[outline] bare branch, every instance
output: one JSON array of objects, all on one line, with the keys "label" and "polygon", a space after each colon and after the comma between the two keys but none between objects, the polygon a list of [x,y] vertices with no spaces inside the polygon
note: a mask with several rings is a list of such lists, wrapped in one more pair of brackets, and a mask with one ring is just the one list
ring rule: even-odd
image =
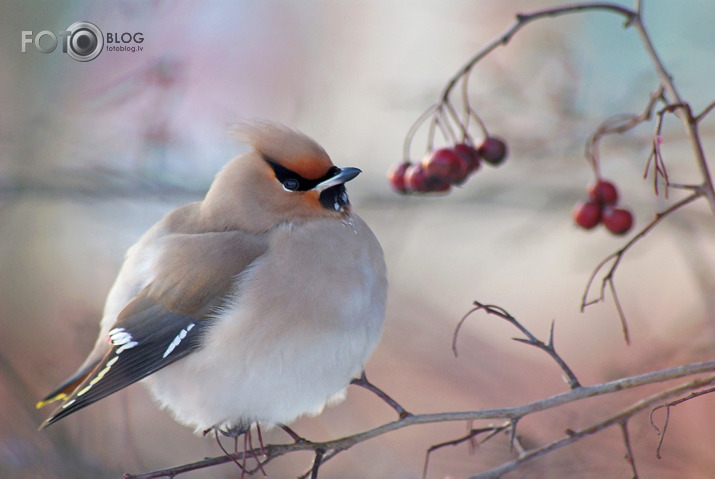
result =
[{"label": "bare branch", "polygon": [[658,179],[662,177],[665,185],[665,192],[664,196],[668,198],[668,188],[670,184],[665,163],[663,159],[661,151],[662,139],[662,129],[665,114],[674,112],[681,108],[686,108],[685,104],[673,104],[666,106],[657,112],[657,116],[655,132],[652,141],[652,147],[651,152],[646,162],[644,174],[644,179],[647,178],[651,163],[653,166],[653,178],[655,195],[659,193],[658,185]]},{"label": "bare branch", "polygon": [[317,449],[315,452],[314,462],[311,471],[311,479],[318,479],[318,473],[325,451],[322,449]]},{"label": "bare branch", "polygon": [[[651,425],[660,437],[656,451],[656,457],[661,460],[661,450],[670,418],[670,408],[700,396],[715,392],[715,388],[707,388],[707,389],[690,393],[686,396],[663,405],[661,405],[651,410],[649,417]],[[657,427],[654,420],[654,413],[661,409],[665,409],[665,416],[662,430]]]},{"label": "bare branch", "polygon": [[468,317],[472,315],[473,313],[482,309],[482,305],[480,305],[473,308],[466,313],[458,322],[453,333],[452,342],[452,350],[455,357],[458,357],[457,343],[457,339],[462,326]]},{"label": "bare branch", "polygon": [[374,385],[368,380],[364,371],[362,371],[361,376],[352,380],[350,384],[359,386],[369,390],[385,402],[397,412],[400,419],[403,419],[411,415],[409,412],[396,401],[381,389]]},{"label": "bare branch", "polygon": [[565,374],[567,378],[567,382],[572,389],[580,387],[580,383],[571,369],[555,350],[553,340],[554,322],[552,322],[548,345],[537,338],[515,318],[502,308],[494,305],[486,305],[474,300],[475,307],[462,317],[458,323],[453,334],[452,348],[456,357],[457,353],[456,343],[459,332],[465,320],[473,313],[480,310],[484,310],[487,314],[494,315],[506,320],[522,332],[527,338],[512,338],[516,341],[531,345],[546,352],[559,366]]},{"label": "bare branch", "polygon": [[638,479],[638,475],[637,473],[635,459],[634,457],[627,425],[627,419],[624,419],[619,425],[621,430],[625,448],[626,448],[626,452],[624,457],[630,466],[633,474],[633,479]]},{"label": "bare branch", "polygon": [[626,17],[626,25],[630,25],[636,16],[636,12],[616,4],[600,2],[596,2],[590,3],[586,2],[584,3],[576,4],[546,9],[526,14],[517,14],[515,23],[500,36],[486,46],[471,58],[449,81],[443,91],[441,97],[442,101],[446,101],[455,85],[461,77],[471,70],[474,65],[489,54],[498,47],[507,45],[513,36],[527,24],[531,22],[542,18],[559,16],[578,12],[598,10],[609,11],[619,14]]},{"label": "bare branch", "polygon": [[715,109],[715,101],[714,101],[708,105],[703,111],[694,118],[695,123],[698,123],[703,119],[714,109]]},{"label": "bare branch", "polygon": [[597,129],[586,144],[586,157],[590,163],[594,171],[595,176],[600,178],[600,141],[605,135],[622,134],[629,131],[639,125],[643,123],[651,120],[656,104],[665,101],[663,97],[663,90],[662,86],[650,95],[648,103],[642,113],[638,114],[624,114],[614,116],[604,121]]},{"label": "bare branch", "polygon": [[569,431],[566,437],[552,442],[544,446],[527,451],[517,459],[507,462],[489,471],[471,477],[470,479],[496,479],[507,473],[520,467],[526,463],[553,451],[574,443],[583,438],[615,425],[620,425],[636,414],[651,407],[656,404],[687,391],[705,386],[715,382],[715,375],[710,375],[681,385],[653,395],[638,401],[627,408],[592,425],[577,431]]},{"label": "bare branch", "polygon": [[[715,360],[684,365],[643,374],[619,379],[592,386],[582,386],[554,396],[515,407],[455,412],[445,412],[429,414],[415,414],[350,436],[323,442],[313,442],[305,440],[288,444],[273,444],[264,446],[265,464],[280,456],[297,451],[316,451],[320,449],[326,451],[322,462],[360,443],[406,427],[428,424],[477,420],[516,420],[530,414],[555,408],[568,403],[613,393],[641,386],[699,374],[715,372]],[[242,460],[245,454],[258,455],[261,450],[257,450],[206,459],[193,463],[139,475],[125,474],[124,479],[150,479],[162,477],[173,477],[186,472],[213,466],[235,460]],[[690,390],[706,386],[715,380],[715,376],[709,376],[704,379],[698,380],[660,394],[664,396],[653,404]],[[579,432],[573,432],[574,437],[580,437],[590,434],[613,424],[602,421],[600,429],[588,428]],[[534,459],[535,450],[539,456],[549,452],[546,447],[525,452],[522,456],[529,460]],[[611,423],[615,423],[629,416],[616,415]],[[555,449],[567,444],[558,444],[550,448]],[[568,444],[576,441],[571,439]]]},{"label": "bare branch", "polygon": [[715,215],[715,192],[704,150],[699,136],[698,127],[699,117],[693,117],[689,104],[682,100],[676,88],[671,75],[665,67],[655,49],[651,39],[639,15],[635,15],[632,19],[633,28],[638,32],[645,49],[658,76],[670,103],[684,105],[683,109],[679,107],[675,113],[681,118],[697,164],[700,170],[703,181],[703,193],[707,199],[712,211]]},{"label": "bare branch", "polygon": [[627,322],[623,308],[617,294],[613,277],[611,277],[608,281],[609,288],[621,323],[623,336],[626,344],[630,344],[630,336]]},{"label": "bare branch", "polygon": [[447,446],[455,446],[468,441],[472,444],[475,437],[481,434],[489,433],[485,439],[481,443],[486,442],[497,434],[510,426],[512,422],[508,422],[500,426],[493,426],[476,429],[470,429],[466,435],[453,440],[447,441],[430,446],[426,452],[425,457],[422,476],[422,479],[426,479],[429,463],[429,459],[432,452]]}]

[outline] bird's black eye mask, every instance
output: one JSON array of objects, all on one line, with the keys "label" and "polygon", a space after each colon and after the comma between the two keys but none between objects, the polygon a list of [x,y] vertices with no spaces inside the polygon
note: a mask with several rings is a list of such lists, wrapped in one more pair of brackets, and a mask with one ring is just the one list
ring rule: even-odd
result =
[{"label": "bird's black eye mask", "polygon": [[277,179],[287,191],[308,191],[314,188],[319,184],[335,176],[341,170],[335,166],[331,167],[325,175],[316,179],[308,179],[304,178],[297,173],[279,164],[269,157],[263,155],[264,160],[270,165],[274,172]]},{"label": "bird's black eye mask", "polygon": [[[307,179],[293,171],[277,163],[270,157],[263,155],[263,159],[271,166],[277,179],[286,191],[308,191],[313,189],[321,183],[337,175],[342,170],[335,166],[331,167],[322,177],[315,179]],[[324,208],[338,211],[350,203],[348,197],[344,184],[339,184],[321,191],[319,197],[319,201]]]}]

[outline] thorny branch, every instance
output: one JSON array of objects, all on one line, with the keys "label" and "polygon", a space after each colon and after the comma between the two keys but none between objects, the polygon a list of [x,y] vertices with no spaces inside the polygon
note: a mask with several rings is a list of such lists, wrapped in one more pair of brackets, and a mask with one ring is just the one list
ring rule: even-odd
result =
[{"label": "thorny branch", "polygon": [[[670,398],[691,390],[707,386],[715,382],[715,375],[709,375],[661,392],[640,400],[617,413],[587,427],[576,431],[570,430],[565,437],[540,447],[527,451],[516,459],[505,463],[489,471],[471,477],[468,479],[498,479],[504,474],[520,467],[525,463],[573,443],[579,440],[613,426],[624,424],[635,415],[649,409]],[[630,455],[629,439],[626,439],[628,452]],[[631,469],[635,472],[635,466]]]},{"label": "thorny branch", "polygon": [[[688,364],[615,380],[591,386],[583,386],[543,399],[514,407],[466,411],[414,414],[350,436],[323,442],[314,442],[303,439],[287,444],[270,444],[263,447],[266,459],[261,463],[264,465],[276,458],[292,452],[301,451],[316,451],[320,449],[326,451],[323,462],[329,453],[333,453],[331,457],[358,444],[406,427],[438,423],[484,420],[517,420],[531,414],[556,408],[565,404],[618,392],[650,384],[654,384],[685,377],[715,372],[715,360]],[[176,467],[139,475],[125,474],[125,479],[148,479],[164,477],[172,477],[187,472],[243,459],[244,453],[240,452],[226,456],[219,456]],[[708,376],[662,393],[661,401],[688,391],[705,386],[715,380],[715,376]],[[579,437],[594,433],[613,424],[602,421],[576,433],[566,438]],[[520,456],[530,460],[547,452],[544,447],[527,451]],[[617,415],[619,420],[629,417],[647,407],[639,407],[630,414],[622,412]],[[246,451],[249,456],[257,457],[261,455],[261,450]],[[554,449],[576,441],[569,439],[570,442],[550,447]],[[659,401],[652,399],[649,405],[658,405]],[[511,465],[509,470],[519,466]]]},{"label": "thorny branch", "polygon": [[461,318],[457,325],[453,334],[452,350],[455,356],[458,356],[456,344],[458,335],[461,328],[467,318],[477,311],[482,310],[491,315],[495,315],[509,322],[524,334],[527,338],[511,338],[517,341],[530,345],[542,350],[548,354],[559,366],[567,377],[566,381],[572,390],[581,386],[577,378],[571,369],[555,350],[554,343],[554,321],[551,325],[548,343],[545,343],[537,338],[517,320],[505,310],[499,306],[491,305],[486,305],[474,300],[474,308]]}]

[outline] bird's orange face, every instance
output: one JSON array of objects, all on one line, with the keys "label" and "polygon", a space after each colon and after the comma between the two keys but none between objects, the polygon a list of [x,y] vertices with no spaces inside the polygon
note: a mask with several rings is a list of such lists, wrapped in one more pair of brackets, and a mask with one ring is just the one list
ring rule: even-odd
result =
[{"label": "bird's orange face", "polygon": [[330,212],[343,212],[349,205],[349,200],[344,184],[359,174],[360,170],[353,168],[340,168],[329,162],[322,161],[318,158],[311,158],[299,159],[288,166],[263,154],[263,159],[273,172],[275,179],[287,195],[280,195],[291,201],[301,205],[308,210],[314,210],[315,214]]},{"label": "bird's orange face", "polygon": [[322,217],[340,217],[349,211],[349,200],[344,184],[357,176],[361,172],[356,168],[340,168],[334,165],[327,153],[316,142],[304,135],[281,125],[263,122],[243,125],[239,134],[254,150],[233,160],[219,173],[202,206],[206,219],[215,229],[239,228],[254,232],[264,232],[282,222]]},{"label": "bird's orange face", "polygon": [[328,171],[335,166],[327,155],[316,154],[318,152],[295,152],[298,154],[288,155],[283,155],[283,158],[271,153],[261,153],[264,161],[275,164],[277,163],[284,168],[305,179],[310,180],[315,180],[325,176]]}]

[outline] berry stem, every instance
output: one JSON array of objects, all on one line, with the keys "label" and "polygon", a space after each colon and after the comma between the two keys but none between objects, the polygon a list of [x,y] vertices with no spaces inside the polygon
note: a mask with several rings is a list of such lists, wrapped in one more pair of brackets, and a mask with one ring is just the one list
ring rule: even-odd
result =
[{"label": "berry stem", "polygon": [[410,154],[411,144],[414,137],[416,133],[425,121],[440,107],[439,103],[432,105],[419,116],[411,126],[406,136],[403,148],[403,159],[406,163],[410,161]]}]

